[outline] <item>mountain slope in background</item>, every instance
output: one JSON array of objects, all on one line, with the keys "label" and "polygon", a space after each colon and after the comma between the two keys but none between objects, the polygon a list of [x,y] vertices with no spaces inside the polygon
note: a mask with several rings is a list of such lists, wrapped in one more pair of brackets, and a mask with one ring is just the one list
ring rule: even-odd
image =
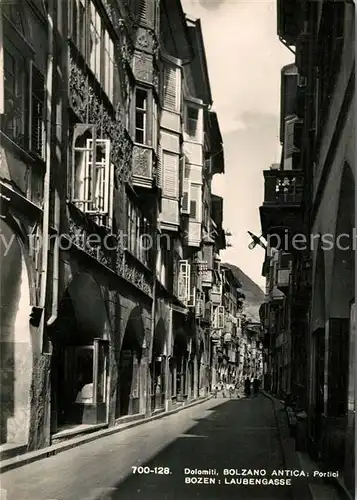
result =
[{"label": "mountain slope in background", "polygon": [[262,289],[253,281],[238,267],[234,265],[229,263],[225,263],[224,265],[230,268],[235,276],[240,282],[242,287],[241,289],[245,296],[243,313],[246,314],[247,318],[253,321],[260,322],[259,314],[259,310],[260,306],[264,301],[265,295]]}]

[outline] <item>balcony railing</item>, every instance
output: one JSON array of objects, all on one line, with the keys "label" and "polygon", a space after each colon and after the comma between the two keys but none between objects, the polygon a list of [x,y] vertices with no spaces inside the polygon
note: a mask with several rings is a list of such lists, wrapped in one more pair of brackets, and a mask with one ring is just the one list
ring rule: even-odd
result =
[{"label": "balcony railing", "polygon": [[264,171],[265,185],[265,189],[264,204],[289,205],[300,205],[302,201],[303,185],[304,178],[302,173],[298,171],[268,170],[270,171]]},{"label": "balcony railing", "polygon": [[[263,205],[260,208],[260,213],[262,232],[263,236],[272,233],[277,234],[281,233],[286,235],[286,228],[290,234],[299,233],[304,234],[305,232],[302,214],[302,207],[304,184],[304,177],[302,172],[298,170],[270,170],[264,171],[265,185],[265,193]],[[288,251],[290,247],[285,249]]]}]

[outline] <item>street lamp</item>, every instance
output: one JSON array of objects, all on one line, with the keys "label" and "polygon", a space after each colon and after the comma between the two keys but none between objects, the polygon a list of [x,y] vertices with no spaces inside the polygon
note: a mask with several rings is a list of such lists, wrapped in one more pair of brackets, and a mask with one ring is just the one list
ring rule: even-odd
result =
[{"label": "street lamp", "polygon": [[265,244],[261,241],[262,235],[258,237],[249,231],[247,231],[250,236],[252,239],[252,241],[248,246],[249,249],[252,250],[258,245],[265,249],[267,248]]}]

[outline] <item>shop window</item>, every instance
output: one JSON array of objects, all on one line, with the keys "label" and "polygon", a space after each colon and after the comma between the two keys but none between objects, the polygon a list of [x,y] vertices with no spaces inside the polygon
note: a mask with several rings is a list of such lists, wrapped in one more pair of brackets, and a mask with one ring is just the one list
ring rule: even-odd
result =
[{"label": "shop window", "polygon": [[99,339],[95,339],[93,345],[67,347],[65,353],[65,384],[68,390],[72,390],[73,393],[71,399],[75,404],[88,405],[94,405],[107,402],[108,356],[108,343]]}]

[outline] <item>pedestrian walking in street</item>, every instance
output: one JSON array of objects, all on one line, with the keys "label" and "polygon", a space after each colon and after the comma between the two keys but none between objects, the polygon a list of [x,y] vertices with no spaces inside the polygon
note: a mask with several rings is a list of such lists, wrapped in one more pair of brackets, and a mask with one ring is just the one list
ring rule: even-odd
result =
[{"label": "pedestrian walking in street", "polygon": [[234,388],[232,384],[229,384],[229,390],[228,388],[229,392],[229,398],[231,399],[233,394]]},{"label": "pedestrian walking in street", "polygon": [[255,376],[254,380],[253,381],[253,391],[255,396],[257,396],[259,394],[260,388],[260,380]]},{"label": "pedestrian walking in street", "polygon": [[245,381],[245,387],[244,391],[246,396],[249,397],[251,394],[251,382],[249,377],[247,377]]}]

